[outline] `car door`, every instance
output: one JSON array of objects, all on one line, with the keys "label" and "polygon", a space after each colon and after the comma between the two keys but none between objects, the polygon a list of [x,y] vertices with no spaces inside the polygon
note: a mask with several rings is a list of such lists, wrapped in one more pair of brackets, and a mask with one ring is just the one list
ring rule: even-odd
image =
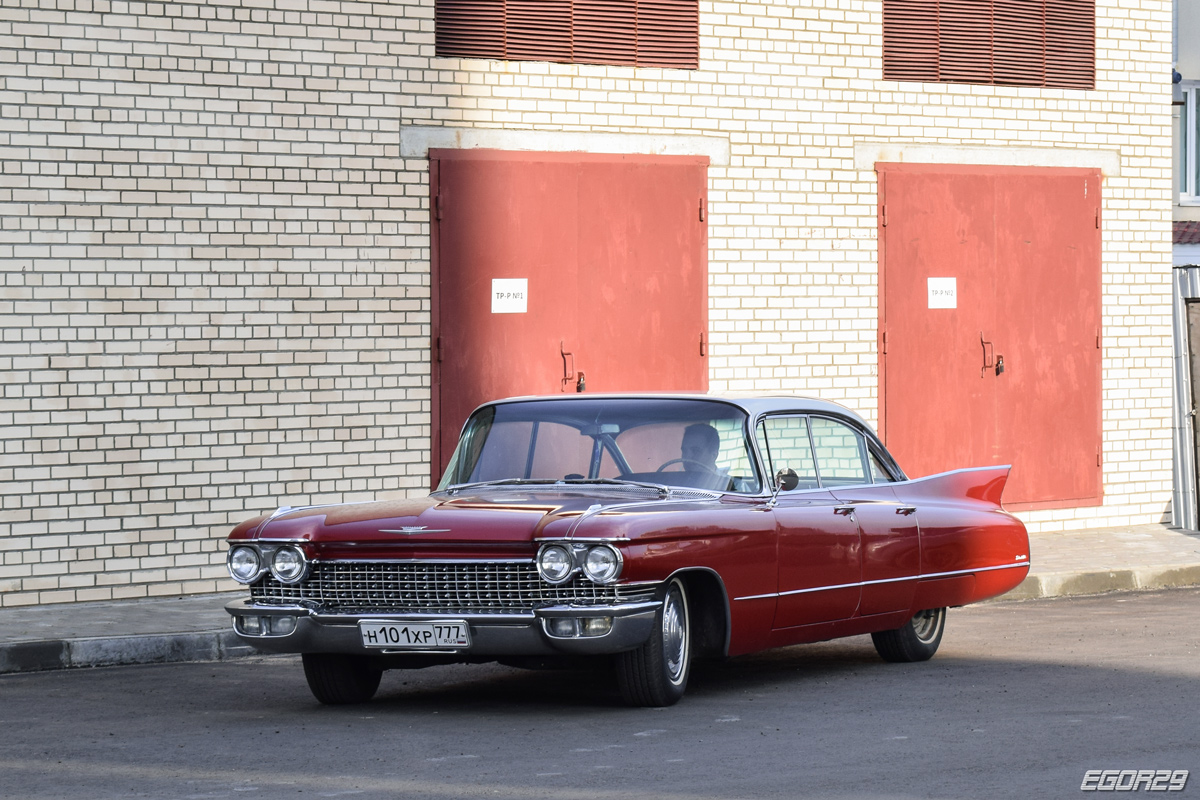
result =
[{"label": "car door", "polygon": [[822,487],[827,488],[839,504],[838,508],[856,522],[861,542],[861,597],[857,613],[863,616],[907,609],[911,605],[920,568],[920,542],[915,507],[901,503],[890,484],[891,477],[878,458],[871,454],[866,438],[856,427],[842,420],[814,415],[809,418],[809,428],[814,447],[817,473]]},{"label": "car door", "polygon": [[769,416],[757,428],[760,449],[771,476],[782,470],[794,470],[800,481],[792,491],[781,491],[772,510],[776,522],[778,563],[778,600],[773,628],[779,629],[848,618],[854,614],[859,604],[861,573],[861,542],[858,527],[850,510],[829,491],[820,487],[808,417],[803,415]]}]

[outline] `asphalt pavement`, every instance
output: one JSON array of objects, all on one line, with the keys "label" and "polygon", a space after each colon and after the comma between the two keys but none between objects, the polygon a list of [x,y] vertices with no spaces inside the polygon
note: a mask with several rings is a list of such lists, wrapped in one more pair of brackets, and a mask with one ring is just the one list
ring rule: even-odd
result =
[{"label": "asphalt pavement", "polygon": [[[0,674],[70,668],[188,661],[216,661],[252,655],[257,651],[241,643],[233,633],[223,604],[246,595],[242,590],[203,595],[0,608]],[[1193,586],[1200,586],[1200,533],[1153,524],[1086,530],[1031,534],[1031,573],[1021,585],[1003,597],[1006,601]]]}]

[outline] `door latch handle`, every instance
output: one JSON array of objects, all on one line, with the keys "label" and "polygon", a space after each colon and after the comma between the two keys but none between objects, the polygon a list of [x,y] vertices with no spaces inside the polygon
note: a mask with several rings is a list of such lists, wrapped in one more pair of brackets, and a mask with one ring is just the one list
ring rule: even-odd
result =
[{"label": "door latch handle", "polygon": [[911,507],[899,507],[895,510],[895,514],[907,516],[917,512],[917,508],[909,506]]},{"label": "door latch handle", "polygon": [[[586,385],[585,377],[582,370],[576,371],[574,354],[565,350],[565,342],[560,340],[560,354],[563,360],[563,369],[564,375],[561,382],[561,391],[566,392],[569,384],[574,383],[576,392],[581,392],[585,391]],[[570,360],[570,365],[568,368],[568,357]]]},{"label": "door latch handle", "polygon": [[1005,371],[1004,360],[1002,355],[996,356],[994,352],[994,346],[992,342],[985,340],[983,332],[981,332],[980,337],[983,354],[983,364],[981,368],[981,379],[989,369],[994,369],[994,373],[998,376]]},{"label": "door latch handle", "polygon": [[835,507],[834,512],[836,514],[848,516],[852,516],[855,510],[855,506],[851,505],[842,505]]}]

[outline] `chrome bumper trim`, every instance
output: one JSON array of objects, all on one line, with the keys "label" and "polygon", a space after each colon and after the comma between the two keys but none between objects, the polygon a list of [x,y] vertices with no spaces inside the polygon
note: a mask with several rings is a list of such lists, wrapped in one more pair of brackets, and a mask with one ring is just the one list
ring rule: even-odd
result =
[{"label": "chrome bumper trim", "polygon": [[[234,625],[234,632],[242,641],[266,652],[283,653],[323,652],[368,655],[422,655],[416,651],[382,651],[363,646],[358,625],[361,620],[404,620],[421,621],[453,618],[466,621],[471,629],[471,647],[458,650],[437,651],[437,655],[470,658],[497,656],[574,654],[579,655],[611,654],[637,648],[651,636],[660,601],[602,605],[562,605],[540,608],[531,613],[487,614],[321,614],[306,607],[258,604],[248,601],[233,601],[224,606],[230,616],[294,616],[297,628],[290,634],[281,636],[255,636],[242,634]],[[604,636],[560,638],[547,635],[543,620],[563,617],[613,617],[612,629]]]}]

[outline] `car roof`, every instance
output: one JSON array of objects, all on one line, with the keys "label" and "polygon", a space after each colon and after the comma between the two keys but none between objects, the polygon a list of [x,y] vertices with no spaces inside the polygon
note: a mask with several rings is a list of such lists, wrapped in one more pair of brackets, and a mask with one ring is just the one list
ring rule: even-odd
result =
[{"label": "car roof", "polygon": [[874,434],[873,430],[859,414],[840,404],[815,398],[781,393],[776,394],[723,393],[719,394],[681,393],[632,393],[593,393],[526,396],[507,398],[483,404],[482,406],[534,401],[570,402],[575,401],[617,399],[661,399],[713,401],[725,403],[742,409],[752,418],[771,413],[818,413],[849,418]]}]

